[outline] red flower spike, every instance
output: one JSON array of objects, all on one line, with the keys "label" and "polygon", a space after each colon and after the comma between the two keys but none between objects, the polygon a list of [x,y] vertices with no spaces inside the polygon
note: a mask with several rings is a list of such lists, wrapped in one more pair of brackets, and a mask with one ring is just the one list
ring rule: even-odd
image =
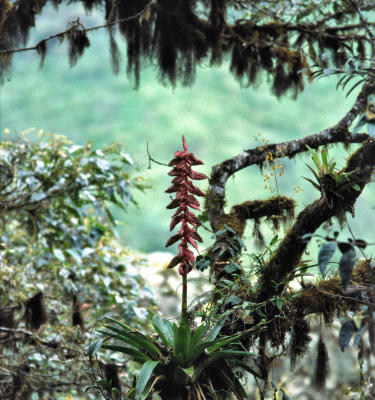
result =
[{"label": "red flower spike", "polygon": [[196,230],[200,224],[198,218],[191,212],[189,208],[200,210],[199,202],[194,196],[206,196],[201,190],[192,184],[191,180],[200,180],[208,178],[204,174],[193,171],[190,166],[204,164],[201,160],[197,159],[193,154],[188,152],[187,142],[184,136],[182,136],[183,147],[183,151],[175,151],[173,159],[168,163],[173,169],[167,174],[173,177],[171,186],[164,192],[169,193],[175,193],[175,197],[166,208],[171,209],[178,208],[173,215],[170,227],[170,231],[181,222],[181,225],[178,234],[172,236],[166,243],[166,248],[180,240],[178,247],[178,253],[170,262],[167,268],[172,268],[179,264],[178,270],[181,275],[185,275],[190,272],[194,263],[195,259],[194,253],[187,247],[190,243],[197,251],[198,249],[196,241],[203,242]]},{"label": "red flower spike", "polygon": [[187,145],[186,140],[184,136],[185,135],[182,136],[183,144],[184,152],[187,152]]}]

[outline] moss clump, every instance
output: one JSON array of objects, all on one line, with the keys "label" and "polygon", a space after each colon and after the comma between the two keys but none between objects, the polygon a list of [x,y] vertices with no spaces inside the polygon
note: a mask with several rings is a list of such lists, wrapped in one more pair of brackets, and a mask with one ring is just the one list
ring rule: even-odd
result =
[{"label": "moss clump", "polygon": [[312,313],[323,314],[325,322],[328,324],[332,323],[335,315],[339,311],[341,303],[341,280],[337,277],[333,277],[327,280],[322,281],[317,285],[309,284],[301,291],[299,296],[295,298],[293,304],[296,310],[300,313]]},{"label": "moss clump", "polygon": [[291,368],[293,369],[295,366],[297,358],[302,356],[308,351],[309,345],[311,341],[311,337],[309,335],[311,329],[309,323],[304,318],[296,317],[293,321],[291,330],[290,353]]},{"label": "moss clump", "polygon": [[355,268],[353,273],[352,280],[354,284],[368,283],[369,284],[375,284],[375,269],[374,267],[375,261],[371,259],[367,259],[369,260],[363,260],[358,263]]}]

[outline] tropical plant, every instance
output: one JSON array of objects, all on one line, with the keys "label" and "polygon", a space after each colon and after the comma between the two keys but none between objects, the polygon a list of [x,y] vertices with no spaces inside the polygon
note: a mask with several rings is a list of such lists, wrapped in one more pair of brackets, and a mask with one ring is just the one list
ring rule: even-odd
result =
[{"label": "tropical plant", "polygon": [[[153,326],[158,336],[159,340],[141,334],[130,327],[112,319],[113,325],[103,325],[108,330],[99,332],[106,336],[106,339],[99,339],[91,344],[88,351],[89,355],[93,357],[100,348],[114,351],[129,356],[142,366],[139,373],[136,386],[127,393],[126,398],[145,399],[153,392],[157,392],[162,399],[220,399],[227,398],[228,394],[232,393],[239,399],[246,399],[246,392],[232,369],[237,367],[254,372],[242,359],[255,356],[252,353],[231,349],[230,345],[235,343],[250,333],[254,328],[230,337],[217,337],[226,319],[219,320],[210,330],[207,324],[202,324],[192,330],[187,324],[183,323],[179,325],[156,315],[153,319]],[[102,344],[109,339],[124,343],[128,346]]]},{"label": "tropical plant", "polygon": [[[166,208],[177,209],[172,218],[170,229],[181,223],[180,231],[168,240],[166,247],[180,240],[178,254],[169,262],[168,269],[179,264],[179,273],[182,277],[183,287],[181,317],[179,324],[174,323],[155,315],[152,322],[159,340],[134,330],[129,326],[112,319],[115,325],[104,325],[107,331],[99,330],[106,338],[96,340],[89,345],[88,356],[93,357],[99,349],[105,349],[124,354],[142,365],[135,387],[126,394],[126,398],[145,399],[156,391],[162,399],[226,399],[231,392],[239,399],[246,399],[246,392],[232,369],[239,367],[254,372],[242,359],[253,357],[254,354],[232,347],[251,332],[261,327],[255,326],[239,334],[228,336],[218,336],[225,322],[225,317],[221,319],[210,329],[208,323],[203,323],[192,329],[189,324],[194,324],[193,318],[187,314],[187,275],[192,268],[196,258],[188,248],[188,243],[198,249],[196,240],[202,241],[196,230],[201,223],[188,208],[199,210],[199,203],[193,195],[205,196],[203,192],[189,181],[205,179],[204,175],[192,170],[191,166],[203,163],[188,151],[186,140],[183,135],[183,151],[177,151],[169,164],[173,168],[169,175],[173,176],[172,186],[165,192],[176,193],[175,198]],[[103,391],[108,387],[108,382],[100,380],[98,384],[92,387]],[[110,339],[127,344],[127,346],[104,343]],[[113,393],[109,382],[109,393]]]},{"label": "tropical plant", "polygon": [[327,199],[333,196],[340,198],[342,196],[339,194],[349,187],[359,192],[360,188],[359,185],[354,181],[350,179],[350,175],[356,174],[357,169],[349,172],[339,171],[335,169],[336,163],[334,160],[328,161],[328,153],[326,149],[320,150],[321,157],[320,161],[318,152],[312,149],[306,144],[316,168],[316,171],[309,165],[305,163],[316,179],[317,183],[309,178],[303,177],[308,181],[318,190],[321,192],[324,199],[332,205],[332,201]]}]

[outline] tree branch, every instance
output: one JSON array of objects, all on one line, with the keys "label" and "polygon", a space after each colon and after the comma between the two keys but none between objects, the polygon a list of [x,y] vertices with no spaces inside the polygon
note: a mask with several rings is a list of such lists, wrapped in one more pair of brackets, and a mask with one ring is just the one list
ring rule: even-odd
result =
[{"label": "tree branch", "polygon": [[[282,292],[288,280],[288,275],[298,266],[300,259],[308,244],[308,240],[303,240],[302,235],[314,232],[319,228],[321,224],[333,217],[341,217],[348,211],[353,213],[355,201],[362,192],[366,184],[371,181],[371,177],[375,167],[375,141],[369,138],[349,159],[346,167],[343,172],[347,173],[351,172],[351,177],[350,184],[346,190],[339,195],[333,194],[329,195],[329,199],[320,198],[309,205],[300,213],[292,227],[277,250],[267,264],[262,270],[262,275],[260,279],[258,293],[258,300],[262,301]],[[350,187],[355,184],[359,185],[360,190],[355,190]],[[274,282],[280,283],[276,288]],[[352,172],[357,169],[356,173]]]},{"label": "tree branch", "polygon": [[[80,30],[85,33],[96,30],[112,26],[117,24],[135,19],[139,17],[146,12],[146,11],[150,6],[153,2],[153,0],[151,0],[142,10],[135,14],[131,16],[115,20],[113,20],[113,12],[114,8],[112,8],[111,13],[106,23],[92,27],[88,28],[83,27],[79,22],[79,17],[77,20],[81,26]],[[17,49],[0,49],[0,54],[11,54],[15,53],[35,50],[38,51],[40,44],[44,42],[45,43],[53,39],[57,38],[61,38],[66,36],[72,33],[72,28],[69,28],[64,31],[54,34],[42,40],[33,46],[25,47]]]},{"label": "tree branch", "polygon": [[206,202],[206,206],[209,220],[214,231],[218,230],[225,215],[224,209],[225,197],[225,186],[227,181],[232,175],[240,170],[253,165],[261,165],[266,161],[270,151],[274,158],[286,157],[291,158],[300,153],[307,151],[306,144],[311,148],[315,149],[328,144],[337,143],[361,143],[368,138],[368,134],[358,134],[352,136],[348,130],[354,120],[366,107],[368,95],[375,90],[375,85],[371,82],[367,82],[363,87],[352,107],[348,113],[335,125],[319,132],[302,138],[259,147],[250,150],[246,150],[242,153],[217,165],[213,166],[210,179],[210,184]]}]

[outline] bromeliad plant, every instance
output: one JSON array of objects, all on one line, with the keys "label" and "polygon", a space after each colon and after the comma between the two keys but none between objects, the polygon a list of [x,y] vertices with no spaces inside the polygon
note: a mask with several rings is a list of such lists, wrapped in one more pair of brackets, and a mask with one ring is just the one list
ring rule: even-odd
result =
[{"label": "bromeliad plant", "polygon": [[306,165],[313,174],[316,179],[316,182],[309,178],[303,177],[308,181],[319,191],[320,191],[324,200],[330,205],[328,198],[333,195],[333,196],[340,197],[340,193],[349,188],[356,190],[360,190],[360,188],[356,182],[350,179],[357,171],[356,169],[348,173],[336,170],[336,163],[332,160],[328,162],[328,154],[326,149],[322,149],[320,153],[322,158],[320,160],[318,152],[306,145],[306,146],[310,153],[316,169],[307,164]]},{"label": "bromeliad plant", "polygon": [[[195,196],[204,196],[203,192],[192,184],[191,180],[201,180],[207,178],[203,174],[193,171],[192,166],[202,164],[193,154],[188,152],[186,141],[183,136],[183,150],[176,152],[169,165],[173,167],[169,174],[173,178],[171,187],[166,190],[167,193],[175,193],[175,197],[166,208],[176,209],[169,229],[174,230],[176,225],[181,224],[179,231],[167,241],[166,247],[179,241],[178,254],[169,262],[168,269],[177,266],[183,282],[182,307],[180,324],[173,323],[156,315],[153,319],[153,326],[157,335],[146,336],[128,326],[113,319],[109,319],[113,324],[103,326],[107,329],[98,331],[106,337],[91,343],[88,352],[91,359],[100,348],[124,354],[137,363],[142,365],[136,384],[126,395],[125,399],[150,400],[156,392],[162,400],[210,400],[224,400],[233,394],[238,399],[246,399],[246,393],[235,373],[233,368],[241,368],[255,375],[255,372],[243,360],[255,355],[244,351],[239,351],[236,342],[260,326],[255,326],[239,334],[232,336],[219,336],[226,319],[222,318],[211,328],[203,323],[193,330],[190,326],[187,316],[187,275],[191,270],[195,262],[194,253],[187,247],[191,245],[197,250],[197,241],[203,241],[197,232],[200,222],[190,209],[200,210],[199,203]],[[99,381],[95,387],[102,390],[111,386],[110,382]],[[112,344],[106,344],[110,340],[115,342]],[[117,396],[119,392],[116,388]]]},{"label": "bromeliad plant", "polygon": [[[125,398],[143,400],[150,398],[156,391],[162,400],[185,400],[226,399],[232,393],[239,399],[246,399],[246,393],[239,380],[233,371],[234,367],[239,367],[253,374],[255,373],[242,359],[255,356],[251,353],[232,349],[228,347],[256,328],[252,328],[240,334],[229,337],[218,337],[221,329],[225,322],[225,318],[220,320],[209,330],[207,325],[199,325],[194,331],[185,323],[178,324],[154,315],[153,326],[158,336],[158,340],[135,331],[131,327],[109,318],[115,325],[105,325],[106,331],[98,331],[107,337],[104,341],[114,338],[119,344],[103,344],[103,338],[90,344],[89,353],[91,357],[101,348],[124,354],[134,361],[142,365],[135,387],[128,392]],[[102,387],[108,386],[108,382],[102,382]]]}]

